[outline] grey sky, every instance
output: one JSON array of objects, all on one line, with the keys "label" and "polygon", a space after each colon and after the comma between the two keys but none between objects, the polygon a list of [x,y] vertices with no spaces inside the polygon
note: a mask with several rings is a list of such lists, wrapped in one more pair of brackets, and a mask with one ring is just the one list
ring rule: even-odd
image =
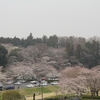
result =
[{"label": "grey sky", "polygon": [[43,35],[50,36],[55,34],[58,36],[75,36],[79,37],[79,36],[87,38],[89,37],[96,36],[100,36],[100,0],[0,0],[0,38],[1,36],[6,37],[12,37],[16,36],[20,38],[24,37],[26,38],[30,33],[31,32],[32,33],[34,37],[42,37]]}]

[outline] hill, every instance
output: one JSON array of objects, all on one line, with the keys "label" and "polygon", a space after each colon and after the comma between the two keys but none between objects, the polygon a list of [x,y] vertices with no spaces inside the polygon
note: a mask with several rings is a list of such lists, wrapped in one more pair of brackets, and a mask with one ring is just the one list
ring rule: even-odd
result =
[{"label": "hill", "polygon": [[[49,37],[49,39],[46,37],[45,37],[39,41],[39,39],[33,39],[32,34],[31,34],[27,37],[26,41],[25,39],[23,40],[24,44],[28,42],[27,46],[20,45],[18,45],[22,43],[22,38],[21,40],[16,38],[0,38],[0,44],[6,48],[8,52],[7,56],[6,54],[7,59],[7,63],[5,67],[3,66],[1,66],[0,76],[1,76],[0,80],[3,81],[7,81],[7,80],[19,78],[32,79],[38,77],[36,78],[52,77],[56,77],[60,75],[60,71],[64,70],[66,67],[81,66],[89,68],[91,68],[95,66],[100,64],[100,46],[99,38],[91,38],[90,40],[86,41],[85,38],[77,37],[59,37],[59,39],[56,35]],[[18,42],[19,41],[16,42],[16,39],[20,41]],[[1,54],[1,60],[3,59]],[[32,44],[33,42],[34,40],[34,44]],[[14,43],[16,43],[18,44],[14,44]],[[45,40],[46,38],[46,42]],[[3,41],[7,41],[5,42]],[[7,42],[8,41],[8,44]]]}]

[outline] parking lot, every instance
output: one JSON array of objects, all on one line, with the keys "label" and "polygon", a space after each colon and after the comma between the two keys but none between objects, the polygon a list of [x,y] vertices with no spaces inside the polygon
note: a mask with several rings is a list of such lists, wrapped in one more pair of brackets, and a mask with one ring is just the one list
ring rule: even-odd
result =
[{"label": "parking lot", "polygon": [[16,88],[14,89],[25,88],[27,84],[30,84],[28,83],[22,83],[20,84],[4,84],[3,87],[14,86]]},{"label": "parking lot", "polygon": [[0,85],[1,87],[0,86],[1,89],[0,90],[7,90],[14,89],[27,88],[37,87],[42,86],[55,85],[59,84],[58,83],[57,81],[52,82],[48,84],[47,81],[43,80],[42,81],[38,82],[40,81],[31,81],[27,82],[23,81],[19,82],[21,81],[14,82],[10,82],[12,81],[4,83]]}]

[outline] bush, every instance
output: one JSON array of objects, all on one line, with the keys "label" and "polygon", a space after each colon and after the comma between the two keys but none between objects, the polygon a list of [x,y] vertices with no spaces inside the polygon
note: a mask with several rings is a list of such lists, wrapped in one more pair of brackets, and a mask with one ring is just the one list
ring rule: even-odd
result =
[{"label": "bush", "polygon": [[8,90],[10,91],[6,91],[2,93],[2,100],[17,100],[21,99],[21,95],[19,94],[20,93],[14,90]]},{"label": "bush", "polygon": [[67,95],[61,96],[63,95],[57,95],[59,96],[54,96],[47,98],[43,99],[46,100],[56,100],[63,99],[61,98],[67,99]]},{"label": "bush", "polygon": [[[85,99],[91,99],[91,97],[92,99],[91,95],[83,95],[82,98]],[[92,98],[97,99],[100,99],[100,96],[95,96]]]}]

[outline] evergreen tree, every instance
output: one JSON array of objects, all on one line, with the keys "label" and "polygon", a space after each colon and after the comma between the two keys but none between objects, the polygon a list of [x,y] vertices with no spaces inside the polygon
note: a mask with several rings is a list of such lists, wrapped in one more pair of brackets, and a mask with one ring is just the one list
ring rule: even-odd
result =
[{"label": "evergreen tree", "polygon": [[12,44],[16,46],[19,45],[20,45],[20,39],[15,36],[12,40]]},{"label": "evergreen tree", "polygon": [[7,57],[6,56],[8,52],[4,46],[0,45],[0,66],[6,67],[5,66],[7,63]]},{"label": "evergreen tree", "polygon": [[26,43],[27,47],[29,45],[34,45],[32,33],[29,33],[31,34],[27,37],[25,45]]},{"label": "evergreen tree", "polygon": [[100,45],[98,41],[93,40],[92,42],[86,42],[85,45],[88,49],[90,54],[92,54],[95,58],[100,59],[100,55],[99,51],[100,49]]},{"label": "evergreen tree", "polygon": [[73,44],[72,44],[68,42],[66,44],[66,48],[67,56],[69,57],[74,55],[74,51]]},{"label": "evergreen tree", "polygon": [[48,40],[48,46],[50,46],[56,48],[58,44],[58,37],[55,35],[51,36],[50,36]]},{"label": "evergreen tree", "polygon": [[76,52],[75,53],[77,58],[80,59],[81,57],[82,49],[80,44],[78,44],[76,48]]},{"label": "evergreen tree", "polygon": [[46,45],[48,40],[47,36],[43,35],[42,39],[43,43],[46,43]]}]

